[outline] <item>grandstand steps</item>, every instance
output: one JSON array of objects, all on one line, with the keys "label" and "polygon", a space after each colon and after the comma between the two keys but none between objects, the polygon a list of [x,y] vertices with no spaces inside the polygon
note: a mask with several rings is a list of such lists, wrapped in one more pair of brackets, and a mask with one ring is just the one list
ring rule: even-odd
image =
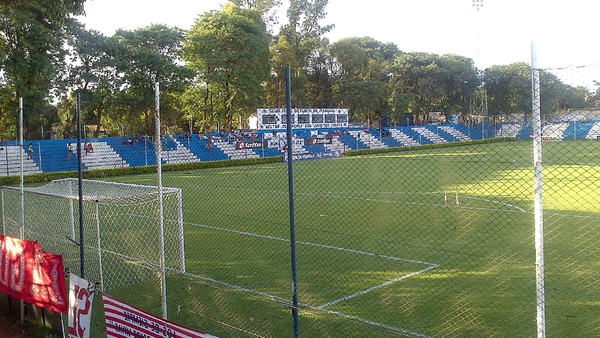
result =
[{"label": "grandstand steps", "polygon": [[21,174],[20,163],[20,156],[22,153],[23,159],[23,174],[33,174],[42,172],[39,168],[34,160],[27,158],[27,152],[22,147],[18,146],[2,146],[0,150],[0,176],[12,176]]},{"label": "grandstand steps", "polygon": [[590,129],[586,136],[586,139],[592,139],[597,140],[600,136],[600,122],[595,122],[591,128]]},{"label": "grandstand steps", "polygon": [[187,163],[194,162],[200,162],[201,160],[197,157],[176,139],[171,137],[172,142],[176,143],[176,148],[172,150],[164,150],[161,154],[161,159],[167,164]]},{"label": "grandstand steps", "polygon": [[396,129],[390,129],[390,133],[393,138],[404,146],[415,146],[419,145],[419,142],[415,140],[408,135],[401,131]]},{"label": "grandstand steps", "polygon": [[358,139],[369,148],[387,148],[388,146],[383,143],[378,139],[374,136],[369,133],[366,133],[362,131],[349,131],[350,134]]},{"label": "grandstand steps", "polygon": [[253,158],[257,158],[261,156],[256,153],[251,149],[236,149],[236,145],[232,144],[227,141],[215,141],[213,144],[227,155],[229,159],[238,159]]},{"label": "grandstand steps", "polygon": [[522,123],[506,123],[501,125],[500,129],[496,132],[496,137],[516,137],[521,129],[522,129],[523,125]]},{"label": "grandstand steps", "polygon": [[81,161],[87,169],[107,169],[128,167],[129,165],[114,149],[105,142],[91,142],[94,151],[86,154],[85,150],[85,143],[81,143],[82,157]]},{"label": "grandstand steps", "polygon": [[548,124],[543,126],[542,133],[542,138],[556,139],[560,139],[560,140],[564,139],[564,134],[569,125],[568,121],[562,123]]},{"label": "grandstand steps", "polygon": [[438,128],[456,139],[462,142],[463,141],[471,141],[472,139],[467,135],[450,126],[442,126]]},{"label": "grandstand steps", "polygon": [[416,132],[423,137],[424,137],[430,141],[435,144],[445,143],[449,142],[448,141],[432,131],[430,129],[421,127],[422,128],[412,128],[412,130]]}]

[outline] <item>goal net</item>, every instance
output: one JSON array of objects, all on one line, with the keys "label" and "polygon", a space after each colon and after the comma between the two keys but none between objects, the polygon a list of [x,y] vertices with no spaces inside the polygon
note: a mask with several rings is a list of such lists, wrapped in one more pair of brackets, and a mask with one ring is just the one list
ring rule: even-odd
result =
[{"label": "goal net", "polygon": [[[182,206],[181,189],[162,187],[164,240],[161,241],[159,228],[158,187],[91,180],[83,180],[82,190],[85,278],[91,282],[99,282],[102,290],[111,290],[156,280],[162,256],[167,270],[185,272]],[[23,208],[21,208],[21,189],[6,186],[2,187],[3,233],[8,236],[21,237],[21,218],[23,209],[24,223],[24,239],[38,241],[46,251],[62,254],[65,267],[76,273],[80,272],[79,221],[79,185],[77,179],[68,178],[54,181],[42,186],[25,188],[23,195]]]}]

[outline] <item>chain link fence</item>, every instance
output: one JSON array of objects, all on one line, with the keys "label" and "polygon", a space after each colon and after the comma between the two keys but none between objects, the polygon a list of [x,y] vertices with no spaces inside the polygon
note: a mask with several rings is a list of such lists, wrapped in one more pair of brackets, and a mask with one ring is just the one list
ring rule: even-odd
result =
[{"label": "chain link fence", "polygon": [[[600,161],[599,122],[594,118],[554,118],[542,117],[541,158],[534,162],[532,121],[525,118],[507,118],[492,125],[480,124],[480,138],[466,142],[451,131],[455,126],[433,126],[429,133],[422,132],[417,146],[375,148],[366,143],[372,138],[350,134],[342,156],[305,156],[292,163],[293,175],[290,181],[288,163],[281,161],[282,150],[275,150],[267,160],[231,161],[224,159],[211,167],[199,168],[189,164],[162,173],[163,186],[181,188],[184,246],[180,240],[178,213],[167,213],[168,224],[165,243],[167,252],[166,301],[169,320],[220,337],[319,337],[532,337],[539,333],[536,318],[539,300],[536,271],[534,166],[541,165],[544,247],[545,335],[557,337],[595,337],[600,335],[600,244]],[[132,305],[160,316],[162,302],[158,274],[160,244],[154,199],[128,201],[119,189],[109,191],[117,200],[101,217],[93,198],[84,222],[91,282],[102,281],[104,291]],[[78,271],[77,247],[68,238],[76,240],[73,199],[57,207],[35,198],[31,201],[40,211],[26,213],[26,225],[41,221],[39,230],[25,232],[26,238],[38,240],[47,250],[65,254],[68,269]],[[18,236],[18,220],[9,222],[5,216],[20,209],[19,196],[10,199],[3,193],[4,233]],[[140,185],[156,185],[157,174],[139,174],[105,178],[110,181]],[[101,303],[94,307],[92,337],[104,336]],[[383,144],[401,134],[398,129],[388,133],[369,132]],[[299,144],[293,153],[317,153],[313,148]],[[142,149],[144,142],[133,139],[125,147]],[[294,326],[292,310],[298,310],[298,327]],[[139,151],[142,162],[154,155]],[[98,247],[94,240],[115,245]]]}]

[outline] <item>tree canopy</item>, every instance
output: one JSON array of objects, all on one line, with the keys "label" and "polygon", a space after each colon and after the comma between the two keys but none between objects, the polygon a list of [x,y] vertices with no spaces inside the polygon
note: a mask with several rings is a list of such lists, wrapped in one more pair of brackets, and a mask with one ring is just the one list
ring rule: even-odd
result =
[{"label": "tree canopy", "polygon": [[[456,114],[470,114],[477,93],[485,93],[488,116],[531,113],[531,69],[525,62],[493,66],[481,72],[474,67],[473,60],[464,56],[401,51],[395,44],[381,42],[369,37],[348,37],[332,43],[324,36],[335,27],[326,21],[328,0],[290,0],[285,22],[274,33],[276,13],[283,0],[230,0],[219,10],[200,13],[190,31],[158,24],[129,31],[120,29],[112,36],[105,36],[80,24],[71,16],[83,13],[84,0],[6,0],[0,4],[0,137],[9,138],[17,137],[17,104],[19,96],[24,99],[26,138],[47,137],[39,132],[56,127],[59,137],[73,137],[75,129],[74,110],[76,92],[81,95],[83,124],[94,126],[91,136],[99,137],[102,129],[112,135],[127,134],[151,134],[154,127],[154,82],[161,84],[161,109],[163,121],[171,132],[187,131],[193,120],[192,131],[212,131],[219,127],[226,130],[246,127],[247,118],[260,107],[285,107],[284,68],[292,68],[292,103],[293,107],[348,108],[351,122],[376,123],[383,122],[400,123],[408,113],[415,116],[418,123],[428,123],[429,112],[441,112],[448,118]],[[600,94],[585,87],[567,85],[551,72],[543,71],[541,75],[542,114],[577,108],[597,107]]]}]

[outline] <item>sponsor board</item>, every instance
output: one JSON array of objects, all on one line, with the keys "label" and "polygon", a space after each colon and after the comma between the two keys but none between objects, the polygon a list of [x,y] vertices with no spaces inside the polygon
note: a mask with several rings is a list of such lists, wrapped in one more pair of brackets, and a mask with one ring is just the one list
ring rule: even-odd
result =
[{"label": "sponsor board", "polygon": [[266,146],[264,141],[240,141],[236,142],[236,149],[239,150],[249,149],[262,148],[269,146],[267,144]]},{"label": "sponsor board", "polygon": [[[315,160],[329,158],[334,158],[341,157],[342,153],[338,151],[334,151],[336,152],[320,152],[316,153],[296,154],[292,155],[293,162],[294,161],[307,160]],[[286,162],[288,161],[288,157],[286,152],[283,155],[283,161]]]},{"label": "sponsor board", "polygon": [[155,316],[120,301],[102,292],[105,314],[107,337],[112,338],[140,337],[149,338],[217,338],[208,334],[190,329]]},{"label": "sponsor board", "polygon": [[307,138],[309,139],[304,139],[304,145],[311,145],[328,144],[332,144],[332,139],[330,138]]},{"label": "sponsor board", "polygon": [[0,291],[11,296],[50,310],[66,314],[68,313],[68,303],[63,261],[62,256],[45,252],[37,242],[18,239],[6,236],[0,236]]}]

